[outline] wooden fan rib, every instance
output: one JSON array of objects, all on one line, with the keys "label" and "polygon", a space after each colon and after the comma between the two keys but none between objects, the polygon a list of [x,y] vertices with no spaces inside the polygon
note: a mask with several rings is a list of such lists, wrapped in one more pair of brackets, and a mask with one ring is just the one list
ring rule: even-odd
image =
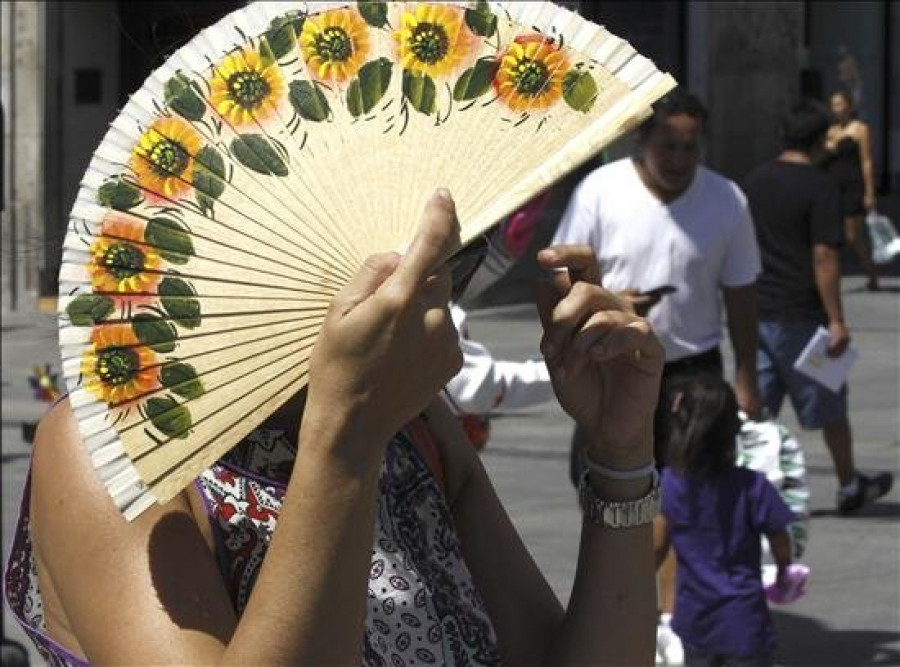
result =
[{"label": "wooden fan rib", "polygon": [[[177,339],[183,347],[179,348],[183,353],[187,346],[203,344],[196,341],[227,334],[233,335],[261,326],[272,326],[286,322],[298,323],[325,317],[326,309],[300,309],[288,317],[281,314],[264,313],[251,316],[246,314],[236,315],[230,319],[226,316],[210,318],[201,331],[182,333]],[[77,377],[80,368],[75,360],[80,359],[87,346],[91,345],[91,328],[68,325],[60,327],[59,334],[64,369],[67,378]],[[98,323],[97,327],[131,324],[129,319]]]},{"label": "wooden fan rib", "polygon": [[[291,253],[276,245],[270,245],[257,238],[244,235],[236,228],[222,221],[208,218],[189,209],[179,208],[179,214],[183,217],[192,241],[199,240],[209,242],[215,247],[227,249],[230,254],[241,253],[253,258],[252,262],[263,261],[289,269],[296,267],[296,271],[317,280],[329,281],[339,285],[345,284],[349,278],[330,264],[325,263],[322,257],[301,248],[302,255]],[[85,228],[80,238],[99,236],[109,210],[92,203],[89,189],[81,195],[77,205],[80,209],[72,211],[74,222],[81,222]],[[133,217],[144,222],[160,218],[173,217],[164,210],[158,211],[156,215],[133,210],[116,215]],[[209,249],[208,254],[219,254],[215,249]],[[85,239],[82,245],[88,246],[90,242]],[[170,200],[173,205],[177,207],[177,202]],[[313,268],[318,268],[319,272],[312,272]],[[75,247],[74,241],[70,247]]]},{"label": "wooden fan rib", "polygon": [[[179,493],[184,486],[224,455],[236,442],[231,444],[228,429],[222,429],[219,434],[213,434],[204,447],[198,449],[170,465],[161,473],[144,494],[158,502],[164,503]],[[264,394],[261,399],[263,403],[249,404],[246,416],[232,422],[230,429],[247,426],[249,430],[257,427],[268,415],[268,406],[279,406],[307,382],[305,372],[297,381],[282,383],[276,386],[275,392]],[[124,508],[125,517],[136,516],[140,513],[142,505],[147,503],[146,498],[140,498],[134,502],[134,509]]]},{"label": "wooden fan rib", "polygon": [[[244,178],[232,178],[231,182],[223,180],[213,173],[208,176],[224,185],[224,191],[217,200],[258,228],[268,237],[275,236],[270,242],[276,244],[288,244],[297,248],[313,246],[327,257],[330,253],[330,247],[310,231],[317,231],[306,225],[283,225],[286,220],[294,221],[299,213],[283,206],[281,199],[272,196],[264,203],[253,194],[258,190],[266,190],[259,179],[238,162],[231,160],[230,165],[237,168],[234,174],[243,174]],[[122,134],[119,145],[124,154],[119,162],[123,168],[127,168],[124,158],[125,150],[130,158],[133,145],[132,132],[126,124],[130,118],[136,125],[134,132],[142,133],[141,118],[149,113],[142,105],[148,103],[149,91],[143,90],[136,93],[116,121]],[[210,136],[206,128],[191,124],[211,146],[223,151],[221,139]],[[337,266],[343,266],[348,277],[352,274],[351,267],[341,256],[331,256],[332,263]],[[174,200],[161,193],[155,194],[181,209],[186,208],[182,200]],[[263,222],[246,214],[241,203],[257,214],[262,214]],[[199,158],[198,154],[187,152],[192,158],[212,171],[209,164]],[[192,188],[194,184],[176,175],[177,180]],[[278,228],[296,236],[292,238],[281,233]],[[169,139],[163,132],[155,130],[159,135]],[[272,210],[270,206],[281,208],[281,212]],[[244,234],[252,233],[252,229],[245,229]],[[240,201],[232,201],[236,195]],[[225,137],[233,139],[237,135]]]},{"label": "wooden fan rib", "polygon": [[[157,464],[161,454],[168,455],[167,445],[184,444],[179,439],[162,437],[151,444],[143,437],[139,438],[135,446],[135,429],[146,426],[149,420],[130,423],[126,429],[103,428],[102,424],[96,433],[85,437],[93,462],[97,462],[97,469],[104,470],[103,478],[120,477],[115,482],[116,486],[125,487],[133,483],[132,473],[124,472],[130,467],[122,463],[122,458],[127,459],[132,469],[139,471],[139,478],[145,481],[149,479],[146,473],[140,471],[141,467],[152,467],[153,463]],[[188,402],[191,408],[202,415],[191,427],[192,436],[201,425],[209,426],[209,420],[232,405],[235,397],[239,398],[255,391],[243,392],[239,389],[247,378],[257,378],[263,373],[258,389],[275,378],[287,375],[299,389],[305,386],[306,363],[297,364],[290,360],[300,348],[282,355],[272,363],[278,364],[278,372],[264,373],[265,368],[237,377],[232,374],[201,397]],[[249,430],[235,436],[238,440],[246,435]],[[149,457],[153,457],[150,464],[143,463]]]},{"label": "wooden fan rib", "polygon": [[[192,229],[190,235],[195,252],[192,261],[201,261],[248,271],[257,271],[262,274],[281,278],[286,281],[295,281],[301,284],[311,284],[318,285],[326,283],[336,288],[343,284],[344,277],[336,274],[326,279],[324,273],[315,273],[298,264],[299,257],[292,263],[277,260],[251,249],[231,245],[220,239],[211,238]],[[146,242],[136,242],[126,238],[101,233],[102,224],[87,218],[77,211],[73,211],[72,219],[83,223],[89,236],[95,238],[102,236],[110,239],[126,241],[135,245],[161,251],[172,250],[172,248]],[[70,236],[64,240],[63,250],[73,252],[71,262],[76,262],[88,255],[89,246],[84,236]],[[145,224],[154,218],[132,213],[130,215]],[[224,256],[244,259],[243,263],[219,259]],[[63,261],[67,261],[65,255]]]},{"label": "wooden fan rib", "polygon": [[[282,262],[287,263],[302,263],[310,259],[308,266],[313,267],[319,267],[323,273],[338,273],[338,268],[331,264],[326,264],[322,258],[315,255],[301,256],[284,249],[284,239],[277,236],[273,238],[267,229],[263,229],[263,234],[256,232],[257,239],[248,236],[243,232],[223,221],[207,218],[191,208],[187,208],[175,199],[161,198],[189,221],[205,220],[220,227],[219,231],[221,236],[223,229],[232,233],[234,238],[242,240],[252,248],[258,248],[260,252],[266,252],[283,257]],[[110,174],[115,173],[121,169],[121,165],[106,162],[106,167],[101,171],[92,171],[91,185],[99,188],[99,184]],[[97,200],[96,189],[92,191],[88,188],[78,196],[82,201],[89,203]],[[249,217],[246,213],[225,201],[224,203],[229,209],[251,223],[256,224],[257,221]],[[344,281],[349,280],[345,273],[340,277]],[[268,242],[260,238],[260,236],[268,237]],[[166,213],[162,212],[158,215],[165,217]]]},{"label": "wooden fan rib", "polygon": [[[168,277],[183,279],[213,281],[217,283],[232,283],[239,285],[291,290],[301,293],[315,293],[329,299],[342,287],[338,280],[328,280],[323,276],[299,277],[276,272],[257,266],[247,266],[223,259],[219,260],[196,253],[184,268],[178,267],[174,272],[166,267],[154,269],[143,269],[141,273],[148,276],[156,276],[161,279]],[[90,285],[90,272],[86,267],[92,264],[93,254],[82,248],[68,246],[63,248],[63,262],[78,270],[79,274],[67,270],[60,276],[69,281],[83,274],[86,285]],[[152,254],[158,247],[119,237],[104,236],[105,239],[127,241],[131,246],[141,249],[147,254]],[[111,271],[118,269],[127,270],[133,268],[126,261],[114,259],[103,263],[104,268]],[[131,292],[125,293],[121,292],[109,292],[120,297],[135,296],[153,296],[154,292],[142,295]],[[217,277],[227,271],[228,278]],[[95,288],[93,293],[102,293]],[[260,299],[267,298],[261,294]]]},{"label": "wooden fan rib", "polygon": [[[269,373],[260,378],[259,374],[254,374],[239,384],[231,384],[228,391],[217,397],[216,409],[209,411],[195,423],[192,430],[193,443],[167,442],[136,462],[132,456],[132,462],[145,484],[158,490],[156,494],[164,503],[167,498],[164,488],[173,489],[175,494],[185,486],[172,471],[188,465],[192,466],[186,472],[192,479],[240,441],[258,424],[258,415],[261,411],[260,394],[271,400],[267,395],[266,386],[276,382],[276,388],[294,387],[294,393],[307,384],[308,364],[296,365],[289,357],[270,369]],[[227,409],[229,414],[246,414],[224,425],[212,419]],[[216,452],[207,452],[208,446],[216,440]],[[167,451],[166,444],[173,444],[178,452]],[[194,459],[199,455],[205,455],[213,458]],[[129,447],[127,440],[123,440],[127,452]],[[278,383],[278,378],[286,378],[284,382]],[[276,395],[283,393],[276,390]],[[188,445],[182,448],[180,444]]]},{"label": "wooden fan rib", "polygon": [[[236,375],[234,365],[238,363],[251,367],[269,355],[301,353],[310,349],[314,342],[314,337],[294,338],[286,344],[269,344],[265,341],[258,340],[251,343],[239,342],[232,348],[224,348],[213,353],[202,353],[208,355],[203,361],[204,369],[196,378],[206,386],[205,395],[210,395],[234,382],[240,382],[243,375]],[[121,438],[127,438],[130,431],[147,425],[150,420],[141,416],[129,417],[129,406],[141,404],[154,397],[166,394],[171,388],[161,387],[136,397],[126,404],[112,404],[109,410],[122,414],[122,422],[113,426],[106,414],[101,414],[85,419],[82,434],[96,463],[102,463],[109,460],[112,445],[91,446],[91,439],[112,430]],[[133,460],[138,460],[144,455],[145,451],[132,449],[131,454]],[[226,357],[225,353],[241,350],[237,363],[234,357]],[[194,398],[181,404],[190,407],[196,407]],[[187,362],[193,359],[178,359],[177,362]],[[286,336],[291,332],[285,332],[281,336]]]},{"label": "wooden fan rib", "polygon": [[[352,255],[357,266],[361,264],[365,256],[360,254],[357,243],[345,230],[345,225],[333,225],[334,217],[339,215],[342,220],[351,220],[351,209],[343,206],[344,198],[331,185],[333,180],[326,174],[319,175],[322,170],[314,168],[305,170],[303,179],[292,178],[304,166],[298,161],[295,165],[294,158],[301,159],[304,154],[304,147],[297,139],[294,133],[287,130],[288,122],[285,118],[286,105],[282,103],[269,105],[281,123],[276,138],[292,143],[296,152],[288,156],[290,161],[296,167],[286,177],[292,185],[287,189],[301,202],[306,200],[299,195],[305,191],[308,197],[317,203],[324,214],[325,224],[330,224],[335,236]],[[216,33],[225,43],[228,29],[241,30],[244,34],[252,35],[259,41],[266,27],[253,19],[256,15],[246,12],[238,12],[231,15],[218,25],[222,30]],[[265,124],[256,119],[257,126],[268,138],[273,136],[270,129],[274,124]],[[292,75],[284,70],[280,62],[274,61],[286,84],[292,82]],[[247,64],[244,47],[235,46],[243,62]],[[316,128],[320,135],[331,128],[317,123]],[[300,60],[299,47],[295,44],[290,53]],[[344,139],[343,133],[331,132],[332,136],[340,141]],[[313,78],[307,76],[304,81],[315,82]],[[325,206],[323,199],[330,202],[330,207]]]},{"label": "wooden fan rib", "polygon": [[[270,282],[260,282],[258,273],[249,273],[244,281],[243,276],[237,271],[232,271],[230,278],[214,274],[204,275],[183,272],[173,273],[166,271],[144,271],[148,275],[154,275],[160,278],[187,280],[207,286],[206,294],[212,296],[221,292],[223,287],[227,287],[232,295],[252,299],[256,290],[280,291],[289,295],[294,295],[293,304],[297,306],[304,303],[303,296],[307,294],[305,304],[321,304],[325,307],[337,290],[332,287],[314,284],[307,287],[274,284]],[[158,306],[160,299],[177,298],[178,295],[166,296],[156,292],[140,293],[129,293],[99,292],[92,287],[90,277],[82,262],[67,261],[60,269],[60,280],[83,286],[81,294],[91,293],[106,295],[116,295],[118,301],[149,301]],[[210,315],[205,309],[200,316]],[[78,297],[78,293],[64,297]],[[67,256],[71,256],[71,251],[67,251]],[[197,298],[198,294],[189,298]]]},{"label": "wooden fan rib", "polygon": [[[229,328],[213,334],[199,334],[184,340],[184,344],[177,353],[167,353],[154,362],[155,367],[171,362],[181,362],[195,360],[220,351],[237,349],[240,345],[252,343],[265,338],[269,333],[273,336],[293,335],[299,340],[307,340],[321,324],[321,316],[310,315],[301,317],[275,319],[266,322],[265,329],[267,333],[260,338],[252,338],[251,334],[259,325]],[[84,358],[81,350],[66,348],[66,356],[62,360],[64,371],[71,376],[79,376]],[[70,395],[78,397],[77,406],[97,402],[97,412],[103,411],[101,406],[109,407],[109,403],[102,403],[96,398],[89,398],[93,394],[89,394],[82,383]]]},{"label": "wooden fan rib", "polygon": [[[179,354],[161,359],[157,365],[172,362],[182,363],[203,360],[199,371],[202,377],[203,364],[219,363],[222,353],[238,349],[244,345],[259,343],[269,337],[273,339],[291,335],[298,342],[306,343],[315,337],[321,322],[320,318],[302,318],[267,323],[265,328],[266,334],[257,338],[248,338],[242,337],[236,340],[226,338],[218,343],[218,347],[210,348],[205,339],[192,339]],[[95,417],[102,417],[109,424],[109,404],[101,401],[80,382],[70,394],[70,402],[80,421],[87,422]],[[79,376],[82,360],[79,352],[73,356],[67,356],[63,361],[64,370],[71,376]],[[85,435],[93,435],[98,429],[88,429]],[[253,331],[259,327],[247,327],[242,331]],[[231,330],[227,333],[236,334],[238,330]]]},{"label": "wooden fan rib", "polygon": [[[225,186],[222,194],[218,197],[217,202],[226,206],[256,227],[256,234],[263,233],[275,247],[286,245],[300,250],[312,246],[330,260],[330,264],[323,264],[323,257],[313,263],[334,270],[338,267],[343,267],[348,280],[353,270],[345,258],[333,254],[328,246],[324,246],[312,236],[307,233],[310,228],[305,225],[283,225],[286,220],[296,220],[296,212],[286,209],[280,214],[271,210],[267,204],[260,201],[248,193],[253,191],[257,181],[252,180],[246,188],[237,175],[229,184],[213,174],[209,176],[216,179]],[[132,147],[131,138],[124,130],[120,130],[123,135],[116,137],[120,151],[118,165],[124,170],[130,170],[130,165],[126,158],[130,160]],[[182,210],[199,213],[180,199],[173,199],[164,193],[154,192],[157,197]],[[244,203],[248,209],[258,213],[264,213],[265,221],[258,220],[246,213],[240,203]],[[179,181],[193,188],[191,183],[179,175],[171,174]],[[253,233],[253,229],[246,229],[239,232],[242,237]],[[237,231],[223,221],[219,224],[227,229]],[[195,161],[206,164],[195,155],[188,152]],[[138,158],[147,164],[153,164],[142,155]],[[292,233],[294,238],[280,232],[279,228]],[[271,198],[270,202],[280,206],[280,200]],[[124,109],[118,120],[124,119],[127,114]],[[160,136],[170,139],[162,132],[155,130]],[[249,170],[244,169],[243,174],[247,175]],[[232,201],[237,196],[240,201]]]},{"label": "wooden fan rib", "polygon": [[[308,219],[305,228],[317,231],[322,234],[326,244],[324,251],[328,251],[327,241],[329,237],[323,233],[328,230],[332,219],[324,209],[319,215],[307,206],[307,202],[298,197],[295,192],[277,178],[267,177],[259,177],[238,163],[239,168],[263,191],[268,193],[279,202],[283,200],[296,202],[299,211],[289,211],[289,215],[297,216],[301,212],[305,212]],[[198,45],[206,43],[212,51],[228,54],[233,47],[221,41],[214,26],[198,35]],[[227,140],[232,141],[240,134],[228,119],[211,106],[204,96],[203,101],[208,113],[213,115],[221,121],[223,130],[227,129]],[[211,67],[215,68],[220,59],[208,65],[204,69]],[[181,52],[173,56],[173,67],[176,63]],[[351,275],[355,270],[351,261],[348,269]],[[199,77],[199,70],[193,70],[189,73]],[[260,158],[259,153],[250,145],[250,150]],[[216,140],[207,135],[207,140]],[[318,199],[314,198],[315,203],[320,203]],[[160,81],[156,79],[158,87]]]}]

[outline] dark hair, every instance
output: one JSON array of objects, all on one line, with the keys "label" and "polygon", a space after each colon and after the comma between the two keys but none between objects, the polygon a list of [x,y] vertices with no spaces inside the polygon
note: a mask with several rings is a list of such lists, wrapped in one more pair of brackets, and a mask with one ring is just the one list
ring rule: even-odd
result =
[{"label": "dark hair", "polygon": [[667,450],[667,465],[680,472],[692,475],[711,476],[732,468],[736,459],[736,439],[741,427],[736,398],[731,386],[722,378],[713,374],[700,374],[675,379],[667,384],[666,391],[662,399],[668,408],[662,424],[663,431],[661,435]]},{"label": "dark hair", "polygon": [[653,104],[653,113],[638,129],[638,139],[643,142],[662,120],[675,115],[687,115],[699,121],[704,127],[708,117],[708,111],[699,98],[681,87],[677,87]]},{"label": "dark hair", "polygon": [[797,150],[809,152],[823,139],[832,121],[831,114],[823,104],[811,98],[804,98],[793,106],[783,120],[781,126],[782,147],[786,150]]}]

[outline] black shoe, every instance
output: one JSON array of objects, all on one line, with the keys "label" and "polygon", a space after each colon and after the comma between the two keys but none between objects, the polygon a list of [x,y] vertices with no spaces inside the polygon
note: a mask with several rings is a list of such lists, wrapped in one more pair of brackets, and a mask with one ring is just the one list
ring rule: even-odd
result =
[{"label": "black shoe", "polygon": [[858,488],[855,494],[845,495],[839,492],[837,500],[839,513],[852,513],[884,496],[891,490],[893,483],[893,475],[888,472],[883,472],[871,477],[857,473]]}]

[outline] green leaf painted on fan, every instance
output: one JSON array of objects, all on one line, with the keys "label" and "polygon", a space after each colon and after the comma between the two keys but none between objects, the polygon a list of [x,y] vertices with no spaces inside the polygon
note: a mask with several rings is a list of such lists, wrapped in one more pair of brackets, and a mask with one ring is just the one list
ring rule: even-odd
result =
[{"label": "green leaf painted on fan", "polygon": [[183,363],[171,362],[165,364],[161,367],[160,380],[163,386],[186,399],[192,399],[197,398],[206,392],[197,375],[196,371],[193,366]]},{"label": "green leaf painted on fan", "polygon": [[205,114],[206,107],[202,99],[193,88],[189,79],[179,72],[164,84],[164,98],[167,105],[178,114],[189,120],[196,121],[202,119]]},{"label": "green leaf painted on fan", "polygon": [[413,107],[418,111],[427,115],[434,113],[436,109],[436,86],[433,80],[427,75],[418,75],[404,70],[402,87],[404,95]]},{"label": "green leaf painted on fan", "polygon": [[489,4],[484,0],[479,0],[474,9],[467,9],[465,12],[465,20],[470,29],[477,35],[484,37],[490,37],[497,31],[497,17],[490,10]]},{"label": "green leaf painted on fan", "polygon": [[268,65],[290,53],[297,43],[297,36],[301,30],[306,16],[301,12],[292,12],[283,16],[277,17],[270,22],[269,28],[264,34],[264,39],[261,45],[261,51],[263,56],[264,64]]},{"label": "green leaf painted on fan", "polygon": [[319,122],[327,120],[331,113],[327,99],[319,86],[310,81],[292,81],[289,85],[289,99],[292,106],[300,117],[310,121]]},{"label": "green leaf painted on fan", "polygon": [[280,156],[264,136],[256,134],[245,134],[237,136],[231,143],[231,150],[235,158],[246,167],[258,173],[265,175],[288,176],[288,167]]},{"label": "green leaf painted on fan", "polygon": [[192,420],[189,410],[174,399],[169,397],[154,397],[147,400],[146,410],[151,422],[160,432],[172,438],[185,439],[192,425]]},{"label": "green leaf painted on fan", "polygon": [[205,146],[198,153],[194,162],[194,172],[192,182],[194,186],[196,199],[205,212],[212,209],[213,203],[225,190],[225,180],[226,171],[224,161],[220,153],[211,146]]},{"label": "green leaf painted on fan", "polygon": [[158,290],[163,308],[176,324],[186,328],[195,328],[201,324],[201,309],[200,304],[196,297],[196,291],[186,282],[180,278],[166,277],[160,282]]},{"label": "green leaf painted on fan", "polygon": [[453,98],[457,101],[463,101],[475,99],[489,90],[499,65],[498,61],[492,57],[485,57],[478,60],[473,67],[466,70],[456,82],[453,92]]},{"label": "green leaf painted on fan", "polygon": [[158,249],[162,257],[168,261],[177,264],[185,264],[195,252],[189,232],[183,225],[174,219],[158,216],[149,220],[146,226],[144,235],[146,242]]},{"label": "green leaf painted on fan", "polygon": [[116,178],[108,180],[101,185],[98,191],[98,199],[101,205],[122,211],[126,211],[140,204],[143,199],[139,188],[132,184],[120,178]]},{"label": "green leaf painted on fan", "polygon": [[565,76],[563,87],[563,97],[568,105],[575,110],[585,113],[589,112],[593,105],[597,97],[599,92],[597,84],[593,77],[589,72],[581,70],[572,70]]},{"label": "green leaf painted on fan", "polygon": [[379,28],[383,27],[387,21],[388,9],[386,2],[371,0],[359,0],[357,3],[358,10],[368,24],[374,27]]},{"label": "green leaf painted on fan", "polygon": [[369,113],[382,98],[388,89],[392,75],[392,62],[387,57],[383,57],[367,63],[360,68],[358,78],[353,80],[348,88],[347,95],[348,110],[355,117]]},{"label": "green leaf painted on fan", "polygon": [[132,318],[132,326],[136,336],[143,343],[155,351],[164,353],[174,351],[177,334],[175,328],[171,323],[158,316],[146,313],[139,313]]},{"label": "green leaf painted on fan", "polygon": [[112,300],[105,296],[101,295],[90,295],[84,294],[77,297],[67,305],[66,311],[70,318],[72,324],[76,326],[91,326],[106,319],[114,310],[114,304]]}]

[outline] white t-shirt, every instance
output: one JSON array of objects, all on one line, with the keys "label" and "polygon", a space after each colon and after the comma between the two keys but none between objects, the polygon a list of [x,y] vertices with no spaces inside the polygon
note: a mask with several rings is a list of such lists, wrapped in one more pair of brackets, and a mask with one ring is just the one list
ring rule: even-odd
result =
[{"label": "white t-shirt", "polygon": [[679,198],[667,204],[659,200],[643,183],[632,160],[626,158],[601,167],[586,177],[575,191],[553,240],[554,244],[590,244],[600,260],[603,286],[614,291],[631,288],[644,291],[664,285],[674,285],[678,291],[665,296],[649,312],[648,319],[665,348],[667,362],[705,352],[719,344],[722,328],[718,288],[744,286],[754,283],[761,269],[758,246],[746,198],[735,183],[702,166],[698,167],[692,184]]}]

